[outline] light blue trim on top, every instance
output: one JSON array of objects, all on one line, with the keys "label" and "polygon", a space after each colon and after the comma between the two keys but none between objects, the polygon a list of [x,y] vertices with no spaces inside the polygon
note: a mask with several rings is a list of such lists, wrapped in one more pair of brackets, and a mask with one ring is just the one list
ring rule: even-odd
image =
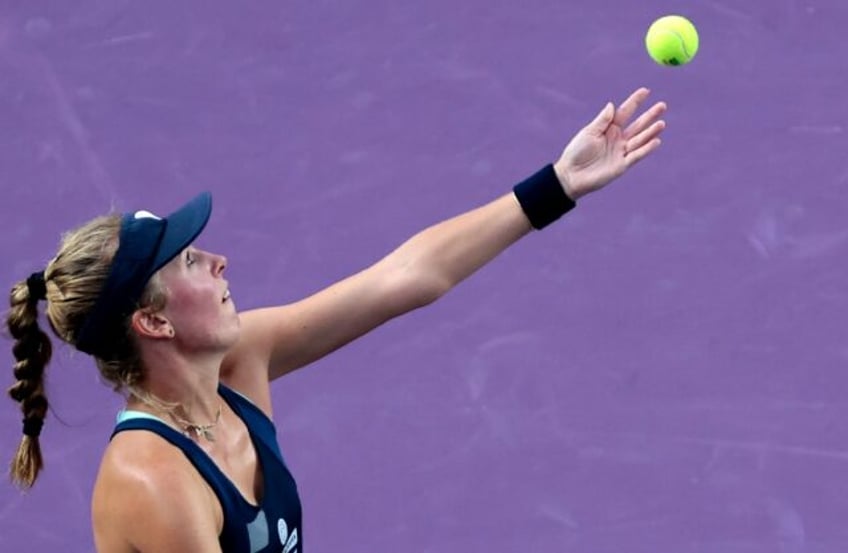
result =
[{"label": "light blue trim on top", "polygon": [[128,420],[139,419],[148,419],[158,421],[167,424],[164,420],[151,414],[139,411],[123,409],[117,414],[116,419],[116,424],[119,424]]},{"label": "light blue trim on top", "polygon": [[[128,420],[139,419],[146,419],[155,420],[167,424],[164,420],[160,418],[145,412],[134,410],[123,409],[116,415],[116,425]],[[231,388],[228,388],[230,391],[239,396],[248,403],[259,409],[252,400],[243,394]]]},{"label": "light blue trim on top", "polygon": [[228,390],[239,396],[248,403],[257,408],[258,410],[258,406],[249,398],[243,394],[236,390],[228,387]]}]

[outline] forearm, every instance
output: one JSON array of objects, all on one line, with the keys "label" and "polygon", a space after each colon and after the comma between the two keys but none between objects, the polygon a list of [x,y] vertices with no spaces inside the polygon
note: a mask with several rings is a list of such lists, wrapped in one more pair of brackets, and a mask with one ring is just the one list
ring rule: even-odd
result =
[{"label": "forearm", "polygon": [[383,260],[404,273],[403,283],[412,289],[409,297],[416,298],[421,303],[428,303],[439,297],[490,261],[507,248],[533,229],[514,195],[510,192],[487,204],[427,228],[414,236]]}]

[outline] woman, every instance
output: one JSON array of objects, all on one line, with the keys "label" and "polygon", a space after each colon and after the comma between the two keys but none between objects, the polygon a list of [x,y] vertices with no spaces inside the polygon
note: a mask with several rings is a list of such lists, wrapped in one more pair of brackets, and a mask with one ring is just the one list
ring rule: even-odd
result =
[{"label": "woman", "polygon": [[226,258],[193,247],[211,212],[211,196],[202,194],[163,220],[146,211],[97,218],[69,234],[46,269],[13,286],[7,324],[13,338],[16,382],[8,393],[22,405],[24,437],[12,465],[12,478],[25,488],[33,484],[42,465],[38,437],[47,409],[43,375],[51,356],[51,342],[37,323],[39,301],[46,300],[46,316],[55,335],[76,348],[93,356],[104,378],[128,398],[101,463],[92,499],[94,535],[98,551],[111,553],[208,551],[245,552],[302,552],[301,511],[295,483],[281,457],[272,420],[269,382],[333,351],[396,316],[432,302],[534,228],[541,229],[574,207],[576,199],[603,187],[659,147],[666,105],[658,102],[631,121],[650,93],[643,87],[617,107],[607,104],[595,119],[573,137],[559,159],[488,204],[423,230],[371,267],[295,304],[237,313],[225,278]]}]

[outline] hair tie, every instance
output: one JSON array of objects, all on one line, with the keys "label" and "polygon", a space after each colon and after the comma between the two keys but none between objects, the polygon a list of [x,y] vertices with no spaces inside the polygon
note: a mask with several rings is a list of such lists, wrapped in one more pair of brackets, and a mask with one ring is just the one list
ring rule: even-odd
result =
[{"label": "hair tie", "polygon": [[32,438],[37,438],[40,434],[44,423],[44,419],[40,417],[35,416],[31,416],[23,419],[23,434]]},{"label": "hair tie", "polygon": [[38,301],[46,299],[46,287],[44,275],[44,271],[33,272],[27,279],[26,282],[29,294],[30,300],[33,304]]}]

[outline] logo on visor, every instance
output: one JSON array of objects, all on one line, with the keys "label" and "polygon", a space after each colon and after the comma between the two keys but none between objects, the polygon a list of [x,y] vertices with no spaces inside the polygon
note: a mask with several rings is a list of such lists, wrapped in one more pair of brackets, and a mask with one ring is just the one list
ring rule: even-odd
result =
[{"label": "logo on visor", "polygon": [[141,210],[134,213],[134,219],[150,219],[161,220],[161,218],[148,211],[144,210]]}]

